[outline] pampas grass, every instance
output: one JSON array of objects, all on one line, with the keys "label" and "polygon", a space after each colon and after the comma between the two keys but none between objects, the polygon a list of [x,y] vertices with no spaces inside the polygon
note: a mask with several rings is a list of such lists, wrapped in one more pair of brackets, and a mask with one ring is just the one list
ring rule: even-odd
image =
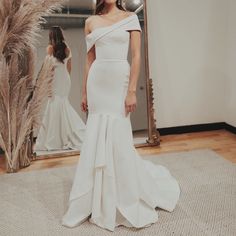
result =
[{"label": "pampas grass", "polygon": [[15,172],[21,168],[30,165],[32,151],[30,136],[33,131],[32,127],[37,128],[40,124],[40,113],[45,100],[52,93],[51,88],[54,67],[52,57],[47,56],[41,69],[36,79],[34,77],[34,62],[35,60],[34,49],[40,26],[44,21],[43,17],[51,13],[56,10],[60,9],[62,0],[1,0],[0,5],[0,147],[4,150],[7,172]]}]

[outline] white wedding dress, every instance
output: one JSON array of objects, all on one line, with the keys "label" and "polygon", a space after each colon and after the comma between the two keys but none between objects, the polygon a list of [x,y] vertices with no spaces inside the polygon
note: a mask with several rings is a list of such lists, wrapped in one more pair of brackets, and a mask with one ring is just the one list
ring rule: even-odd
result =
[{"label": "white wedding dress", "polygon": [[67,211],[62,220],[62,225],[69,227],[75,227],[86,220],[110,231],[114,231],[115,227],[119,225],[139,228],[149,226],[158,220],[158,211],[154,208],[158,207],[171,212],[175,207],[180,195],[180,189],[177,182],[165,167],[156,165],[149,161],[141,158],[133,145],[132,130],[130,120],[130,114],[125,117],[125,108],[124,103],[127,91],[129,80],[130,66],[127,59],[130,35],[128,31],[135,30],[141,30],[137,15],[134,14],[110,26],[102,27],[96,29],[91,33],[86,36],[87,52],[95,45],[96,51],[96,58],[89,69],[87,84],[87,94],[89,115],[87,120],[85,138],[82,147],[79,161],[69,199],[69,206]]},{"label": "white wedding dress", "polygon": [[71,105],[68,98],[70,91],[71,83],[70,76],[67,69],[67,65],[68,61],[71,57],[71,52],[68,57],[64,59],[64,63],[60,62],[54,57],[54,62],[55,66],[53,82],[53,97],[48,99],[45,110],[41,127],[40,127],[35,146],[35,151],[47,151],[73,149],[80,150],[83,140],[85,132],[85,125],[83,121],[76,112]]}]

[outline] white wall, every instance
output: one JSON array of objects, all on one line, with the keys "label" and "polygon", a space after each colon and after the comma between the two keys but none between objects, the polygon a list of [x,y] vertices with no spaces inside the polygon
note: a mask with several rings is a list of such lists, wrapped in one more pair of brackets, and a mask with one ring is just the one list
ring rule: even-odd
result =
[{"label": "white wall", "polygon": [[[225,121],[226,103],[226,96],[228,87],[233,90],[231,85],[227,87],[227,78],[226,71],[227,65],[226,61],[227,55],[226,50],[227,40],[227,16],[229,8],[227,1],[219,0],[147,0],[149,40],[150,68],[150,74],[154,84],[155,106],[158,128],[169,127]],[[229,103],[228,110],[233,110],[235,95],[232,90],[232,94],[228,99]],[[232,63],[232,80],[234,80],[234,74],[235,63]],[[235,33],[235,25],[232,20],[232,25]],[[230,117],[235,120],[235,117],[229,116],[227,120],[230,121]],[[234,61],[236,55],[234,52]]]},{"label": "white wall", "polygon": [[228,82],[226,98],[226,106],[225,119],[227,123],[235,127],[236,127],[236,13],[235,15],[236,9],[236,1],[234,0],[229,0],[228,24],[228,32],[227,37],[228,35],[227,48],[227,76]]}]

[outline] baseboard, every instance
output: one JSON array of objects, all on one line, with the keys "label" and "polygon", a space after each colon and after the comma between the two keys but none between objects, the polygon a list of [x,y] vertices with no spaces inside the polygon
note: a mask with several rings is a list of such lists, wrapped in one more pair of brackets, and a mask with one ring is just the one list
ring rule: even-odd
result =
[{"label": "baseboard", "polygon": [[225,129],[230,132],[234,134],[236,134],[236,127],[233,126],[227,123],[225,123]]},{"label": "baseboard", "polygon": [[190,133],[194,132],[209,131],[224,129],[235,134],[236,134],[236,127],[230,125],[224,122],[220,122],[216,123],[211,123],[201,124],[182,126],[174,127],[162,128],[158,129],[158,130],[162,136],[164,135],[175,134]]}]

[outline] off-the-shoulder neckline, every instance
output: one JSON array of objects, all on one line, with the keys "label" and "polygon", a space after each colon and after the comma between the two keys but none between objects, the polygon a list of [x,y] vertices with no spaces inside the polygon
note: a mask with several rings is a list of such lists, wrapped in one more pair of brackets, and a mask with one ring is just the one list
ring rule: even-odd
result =
[{"label": "off-the-shoulder neckline", "polygon": [[96,28],[88,34],[85,36],[88,37],[94,33],[96,31],[100,29],[108,28],[116,25],[117,24],[122,22],[132,17],[137,16],[135,13],[130,15],[129,16],[122,19],[112,24],[111,25],[98,27]]}]

